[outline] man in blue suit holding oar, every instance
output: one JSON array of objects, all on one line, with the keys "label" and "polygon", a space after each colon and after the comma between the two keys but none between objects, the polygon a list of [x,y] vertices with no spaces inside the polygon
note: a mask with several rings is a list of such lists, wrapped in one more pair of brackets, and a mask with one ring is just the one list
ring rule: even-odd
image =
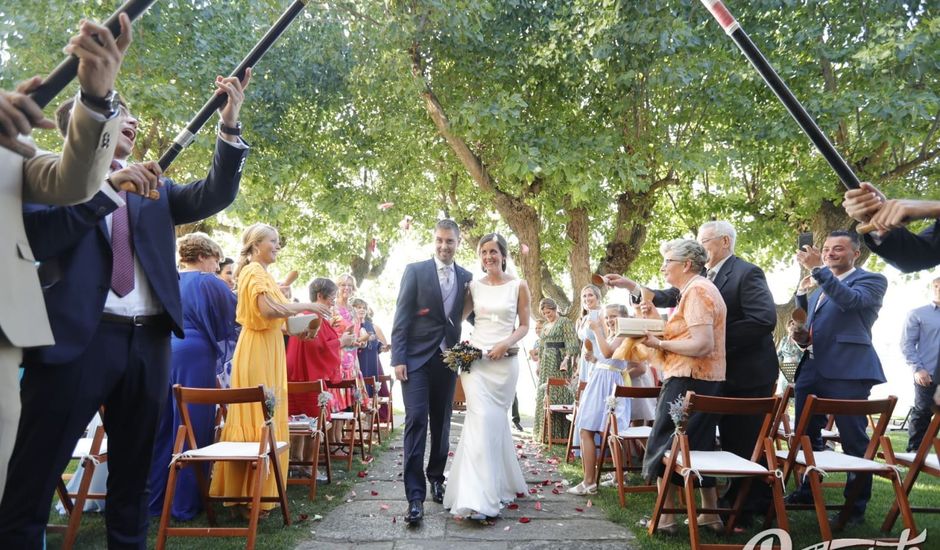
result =
[{"label": "man in blue suit holding oar", "polygon": [[[796,296],[797,305],[808,312],[805,327],[792,327],[795,341],[807,347],[796,374],[796,419],[800,418],[807,396],[812,394],[822,398],[868,400],[872,386],[886,381],[880,361],[872,343],[872,326],[877,318],[887,287],[887,280],[882,274],[868,272],[853,265],[860,255],[860,244],[857,234],[844,231],[832,231],[820,251],[808,245],[797,253],[798,262],[811,273],[801,284]],[[836,421],[843,449],[848,455],[863,456],[869,443],[865,418],[836,416]],[[872,474],[850,475],[845,491],[846,496],[854,483],[862,483],[861,490],[847,524],[862,524],[866,507],[871,495]],[[816,451],[824,447],[820,433],[826,418],[816,418],[808,433]],[[807,482],[786,499],[792,503],[809,503],[813,501]]]},{"label": "man in blue suit holding oar", "polygon": [[[127,163],[137,135],[137,119],[122,104],[120,132],[108,184],[86,203],[71,207],[24,206],[24,223],[35,258],[41,262],[40,274],[47,311],[56,345],[30,349],[25,355],[21,394],[23,411],[9,470],[7,490],[0,505],[0,548],[40,549],[56,483],[71,458],[74,445],[99,406],[104,406],[104,424],[108,433],[109,475],[105,513],[109,548],[145,548],[149,518],[147,484],[154,434],[169,383],[170,331],[182,337],[182,312],[176,258],[174,226],[204,219],[226,208],[235,198],[248,148],[240,137],[239,113],[251,71],[241,81],[233,77],[216,79],[217,94],[227,94],[228,100],[220,110],[220,124],[214,159],[205,179],[182,186],[164,178],[157,162]],[[116,191],[127,181],[157,183],[163,184],[151,198]]]}]

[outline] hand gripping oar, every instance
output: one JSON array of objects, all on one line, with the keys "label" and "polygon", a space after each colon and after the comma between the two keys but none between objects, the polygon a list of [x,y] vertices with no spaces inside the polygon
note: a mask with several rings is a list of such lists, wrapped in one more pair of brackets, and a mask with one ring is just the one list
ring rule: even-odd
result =
[{"label": "hand gripping oar", "polygon": [[[70,55],[53,70],[44,80],[42,84],[32,91],[29,95],[41,108],[45,108],[77,75],[79,60],[76,56]],[[109,29],[116,40],[120,35],[120,29],[119,14],[126,13],[132,22],[145,12],[156,0],[129,0],[121,6],[102,24]]]}]

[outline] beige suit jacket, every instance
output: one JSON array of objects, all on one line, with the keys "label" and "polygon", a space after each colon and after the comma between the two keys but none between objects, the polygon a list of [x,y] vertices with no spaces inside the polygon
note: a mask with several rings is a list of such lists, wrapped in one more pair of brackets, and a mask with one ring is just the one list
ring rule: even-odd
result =
[{"label": "beige suit jacket", "polygon": [[22,202],[30,202],[63,205],[80,203],[90,199],[100,188],[108,173],[120,129],[120,116],[116,116],[105,122],[98,121],[82,106],[76,106],[70,124],[65,146],[61,155],[42,152],[27,160],[6,148],[0,147],[0,334],[0,344],[5,340],[17,347],[28,347],[54,344],[53,337],[48,322],[36,264],[25,233],[22,212]]}]

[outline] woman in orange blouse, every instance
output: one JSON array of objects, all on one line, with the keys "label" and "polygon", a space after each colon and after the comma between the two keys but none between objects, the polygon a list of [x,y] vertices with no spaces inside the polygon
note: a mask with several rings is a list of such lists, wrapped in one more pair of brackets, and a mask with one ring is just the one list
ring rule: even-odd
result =
[{"label": "woman in orange blouse", "polygon": [[[710,280],[700,275],[707,258],[705,249],[695,240],[679,239],[661,244],[660,251],[664,259],[661,269],[667,283],[679,289],[681,297],[677,307],[667,322],[662,339],[648,333],[643,343],[650,348],[661,350],[662,360],[660,364],[663,384],[643,466],[644,477],[649,480],[657,476],[660,491],[665,490],[676,505],[674,484],[681,484],[681,478],[670,483],[663,483],[663,456],[671,448],[675,425],[669,414],[669,406],[677,399],[682,399],[689,390],[704,395],[719,395],[722,382],[725,378],[725,332],[726,306],[718,290]],[[716,417],[696,414],[689,418],[686,428],[692,450],[714,450]],[[703,508],[717,508],[717,497],[714,478],[705,478],[702,483]],[[698,519],[700,524],[718,532],[724,527],[718,514],[703,514]],[[658,529],[669,531],[676,531],[674,514],[663,514]],[[643,302],[640,311],[646,316],[656,315],[655,309],[651,302]]]}]

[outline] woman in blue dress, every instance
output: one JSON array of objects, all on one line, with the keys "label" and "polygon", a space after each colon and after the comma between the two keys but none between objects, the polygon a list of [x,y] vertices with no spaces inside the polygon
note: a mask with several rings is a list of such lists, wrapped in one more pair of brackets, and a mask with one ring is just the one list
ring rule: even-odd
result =
[{"label": "woman in blue dress", "polygon": [[600,289],[592,283],[582,288],[580,295],[582,307],[582,314],[575,326],[578,337],[581,341],[581,350],[578,362],[578,376],[579,382],[589,382],[595,363],[597,340],[590,325],[591,321],[600,319],[602,315],[601,306],[601,296]]},{"label": "woman in blue dress", "polygon": [[[596,319],[589,323],[598,345],[594,353],[594,365],[589,379],[582,394],[574,428],[576,436],[580,436],[582,455],[583,481],[567,491],[573,494],[582,495],[595,493],[597,488],[594,482],[596,466],[596,451],[595,438],[603,429],[608,412],[611,408],[608,399],[618,385],[630,385],[631,376],[640,374],[645,368],[642,364],[629,362],[625,360],[613,358],[615,352],[623,342],[623,337],[616,335],[617,317],[629,317],[628,309],[624,305],[610,304],[604,310],[604,320]],[[617,420],[618,429],[629,427],[631,400],[620,398],[613,403],[613,410]]]},{"label": "woman in blue dress", "polygon": [[[183,326],[185,338],[181,339],[174,334],[171,341],[172,354],[170,379],[167,402],[156,434],[150,478],[150,514],[158,517],[162,511],[173,446],[178,428],[183,423],[170,388],[176,383],[186,387],[217,388],[217,365],[230,359],[234,349],[233,343],[236,334],[235,313],[236,297],[225,283],[215,275],[220,261],[224,256],[220,247],[204,233],[191,233],[179,239],[177,243],[180,260],[180,287],[183,310]],[[192,520],[203,508],[194,468],[185,468],[180,472],[171,512],[173,518],[180,521]],[[212,443],[215,424],[215,407],[210,405],[195,405],[188,408],[197,443],[201,446]]]},{"label": "woman in blue dress", "polygon": [[[381,376],[385,374],[381,363],[380,354],[388,350],[389,346],[382,330],[373,323],[372,312],[366,301],[360,298],[355,298],[350,302],[358,316],[362,329],[368,333],[368,340],[361,342],[358,356],[360,371],[363,378]],[[379,414],[381,422],[388,422],[390,413],[386,405],[382,405],[379,410]],[[390,393],[387,385],[383,383],[379,390],[379,397],[387,397]],[[370,386],[366,388],[370,397],[374,397],[374,387]]]}]

